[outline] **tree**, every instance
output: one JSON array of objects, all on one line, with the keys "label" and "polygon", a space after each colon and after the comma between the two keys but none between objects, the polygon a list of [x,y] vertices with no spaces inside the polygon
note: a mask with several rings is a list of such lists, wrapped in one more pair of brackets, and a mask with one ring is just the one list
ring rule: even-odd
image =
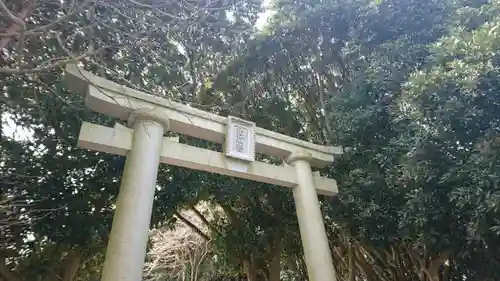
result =
[{"label": "tree", "polygon": [[[196,211],[189,210],[177,213],[176,217],[180,219],[169,229],[157,229],[152,234],[152,246],[148,254],[149,261],[146,265],[145,273],[147,280],[186,280],[190,281],[205,280],[209,272],[216,270],[211,265],[212,255],[213,255],[210,242],[205,234],[207,230],[202,220],[197,215]],[[206,211],[210,212],[204,205],[200,206]],[[201,207],[197,206],[197,210]]]},{"label": "tree", "polygon": [[[453,32],[454,26],[465,25],[468,30],[478,29],[496,13],[495,3],[476,1],[384,1],[377,3],[367,1],[283,2],[278,4],[276,21],[279,25],[254,43],[245,56],[234,63],[220,77],[221,89],[227,91],[226,75],[234,76],[238,82],[249,80],[247,92],[300,101],[292,106],[303,117],[304,133],[300,137],[319,141],[341,144],[346,147],[346,155],[330,168],[330,174],[340,182],[342,188],[339,196],[324,207],[329,212],[333,252],[339,253],[337,263],[345,266],[339,272],[346,278],[370,278],[392,280],[405,276],[414,280],[431,280],[461,278],[466,270],[473,280],[473,270],[484,271],[480,268],[470,268],[463,261],[454,260],[454,256],[470,255],[460,245],[471,238],[463,226],[462,213],[449,202],[457,185],[447,184],[448,192],[434,191],[436,187],[426,180],[434,171],[443,173],[455,165],[439,150],[432,150],[428,153],[435,158],[432,162],[414,162],[413,153],[424,138],[414,131],[424,121],[404,117],[399,108],[406,83],[412,84],[411,72],[417,72],[434,60],[434,51],[429,47],[441,37]],[[496,45],[487,42],[495,41],[495,24],[491,23],[490,40],[476,39],[491,47],[485,51],[496,52]],[[407,266],[404,272],[393,270],[390,260],[404,262]],[[343,257],[354,247],[363,250],[348,262]],[[434,91],[436,81],[422,75],[429,92]],[[406,106],[421,110],[421,104],[405,99]],[[448,120],[449,115],[442,115],[430,120],[440,122]],[[416,172],[422,179],[417,184],[409,175]],[[466,48],[457,37],[448,40]],[[383,257],[365,260],[369,253]],[[440,79],[444,73],[436,72],[435,79]],[[229,85],[230,89],[237,89],[237,82]],[[391,260],[387,258],[384,252],[393,253]],[[449,50],[441,50],[446,57],[450,55]],[[372,268],[372,275],[366,268],[367,262]],[[467,134],[461,134],[465,141],[471,137]],[[454,140],[440,135],[449,142],[448,147]],[[486,194],[495,190],[488,187]],[[474,53],[477,48],[472,47],[469,51]],[[423,89],[414,89],[413,95]],[[461,112],[456,118],[464,118]],[[449,180],[461,181],[455,177]],[[490,272],[482,276],[492,276]],[[427,127],[434,129],[436,124]],[[422,193],[421,189],[430,190]]]},{"label": "tree", "polygon": [[[216,67],[233,53],[216,53],[211,50],[228,47],[232,40],[243,40],[252,24],[241,21],[250,18],[258,8],[255,4],[244,2],[206,2],[201,8],[189,2],[183,2],[184,7],[172,2],[159,3],[162,7],[153,7],[132,1],[97,1],[76,3],[77,10],[65,10],[68,16],[61,16],[61,11],[69,7],[67,2],[40,1],[24,20],[27,29],[22,35],[18,32],[9,39],[2,55],[1,67],[15,70],[2,71],[3,96],[2,113],[33,134],[30,138],[19,142],[2,133],[2,163],[2,195],[16,198],[27,204],[26,213],[49,209],[54,211],[38,220],[36,224],[26,224],[15,230],[16,245],[7,254],[0,278],[9,281],[47,279],[78,280],[98,279],[102,264],[116,196],[124,162],[122,157],[90,152],[76,148],[79,127],[82,120],[111,125],[116,121],[84,110],[82,98],[67,92],[61,80],[62,64],[76,59],[68,59],[67,49],[75,53],[89,46],[74,42],[89,35],[99,51],[80,59],[84,66],[106,77],[127,85],[182,100],[193,101],[197,91],[187,92],[193,86],[199,87],[198,79]],[[167,208],[156,208],[152,223],[156,226],[168,223],[179,202],[173,204],[160,204]],[[179,169],[163,168],[160,186],[171,186],[171,174],[184,175]],[[10,11],[21,11],[27,2],[8,1],[4,4]],[[159,199],[173,200],[187,197],[188,193],[179,198],[159,192]],[[225,12],[233,12],[234,19],[224,18]],[[185,52],[196,52],[198,56],[191,59]],[[47,29],[49,24],[50,31],[39,33],[33,32]],[[177,12],[175,17],[164,12]],[[9,20],[5,29],[12,25]]]},{"label": "tree", "polygon": [[[33,131],[33,138],[24,141],[12,140],[2,133],[2,194],[29,203],[27,212],[53,208],[49,215],[15,230],[18,243],[0,272],[1,278],[8,280],[31,280],[38,276],[71,280],[98,278],[124,158],[75,149],[75,145],[81,120],[110,125],[117,121],[83,110],[81,97],[73,96],[63,88],[58,66],[43,72],[32,69],[49,58],[70,58],[62,46],[74,53],[85,52],[85,43],[73,50],[71,32],[86,27],[95,45],[104,49],[80,60],[86,68],[109,79],[154,94],[158,94],[223,115],[236,115],[255,121],[259,126],[313,142],[344,145],[346,154],[333,165],[321,171],[340,182],[341,192],[337,198],[321,199],[339,280],[429,280],[497,280],[498,189],[496,179],[498,126],[497,122],[499,1],[450,0],[446,1],[381,0],[275,1],[272,23],[259,34],[252,27],[259,11],[258,3],[243,0],[227,4],[213,0],[194,7],[191,2],[166,2],[152,11],[153,3],[124,1],[94,1],[84,13],[75,13],[62,24],[51,25],[51,31],[43,34],[16,31],[16,37],[9,37],[1,66],[17,70],[2,75],[5,96],[2,107],[17,123]],[[201,278],[269,279],[303,280],[306,276],[292,200],[288,190],[220,176],[161,166],[152,227],[161,228],[174,224],[174,216],[204,238],[220,261],[211,265],[218,274]],[[27,30],[59,18],[59,4],[43,1],[40,12],[24,19]],[[28,2],[8,1],[5,6],[18,18]],[[221,146],[181,136],[183,142],[220,151]],[[215,213],[211,217],[196,209],[199,202],[206,202]],[[282,159],[264,158],[260,160],[280,164]],[[194,217],[184,217],[183,209],[190,209]],[[12,26],[12,18],[6,18],[5,30]],[[28,243],[22,240],[30,234],[36,239]],[[192,223],[195,216],[204,226]]]},{"label": "tree", "polygon": [[[451,251],[453,262],[467,265],[468,269],[465,273],[475,279],[492,280],[498,278],[496,251],[494,246],[497,242],[498,222],[493,218],[498,215],[498,191],[496,176],[497,167],[498,109],[497,104],[500,34],[497,30],[500,25],[498,14],[500,3],[494,0],[490,4],[474,11],[481,22],[474,21],[473,29],[466,30],[453,29],[449,36],[443,37],[432,46],[433,55],[429,68],[413,73],[401,98],[400,105],[402,114],[414,123],[412,133],[418,141],[409,160],[412,168],[407,167],[408,185],[422,187],[417,189],[422,195],[414,198],[405,213],[405,217],[414,217],[415,208],[430,199],[436,200],[434,204],[426,204],[433,214],[443,213],[456,218],[455,235],[449,235],[439,246],[444,247],[449,243],[459,243],[465,253],[461,254]],[[420,226],[419,232],[426,234],[430,221],[426,221]],[[488,262],[490,266],[478,265],[480,261]],[[437,207],[445,199],[446,207]]]}]

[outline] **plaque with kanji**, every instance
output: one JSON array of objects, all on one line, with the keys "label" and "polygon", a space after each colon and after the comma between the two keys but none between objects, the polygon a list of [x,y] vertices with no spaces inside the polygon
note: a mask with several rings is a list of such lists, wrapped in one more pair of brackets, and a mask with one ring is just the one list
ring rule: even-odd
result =
[{"label": "plaque with kanji", "polygon": [[225,146],[225,152],[226,156],[246,161],[255,161],[255,123],[246,120],[231,116],[229,116],[228,119]]}]

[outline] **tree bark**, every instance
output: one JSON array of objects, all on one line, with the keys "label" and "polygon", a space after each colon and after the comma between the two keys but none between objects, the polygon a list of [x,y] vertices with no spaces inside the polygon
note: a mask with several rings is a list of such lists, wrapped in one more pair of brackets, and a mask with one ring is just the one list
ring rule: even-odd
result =
[{"label": "tree bark", "polygon": [[249,260],[244,260],[243,263],[244,270],[247,278],[247,281],[257,281],[257,277],[258,271],[253,261]]},{"label": "tree bark", "polygon": [[280,281],[281,265],[281,257],[282,247],[279,235],[276,236],[273,247],[271,248],[270,255],[270,260],[268,269],[269,271],[269,276],[268,280],[271,281]]},{"label": "tree bark", "polygon": [[348,281],[355,281],[355,259],[353,248],[353,242],[351,241],[349,241],[348,248]]},{"label": "tree bark", "polygon": [[4,261],[1,261],[0,264],[0,278],[1,278],[7,281],[20,281],[20,279],[15,272],[12,271],[6,266]]},{"label": "tree bark", "polygon": [[439,270],[442,265],[447,261],[448,257],[447,253],[443,253],[438,256],[431,259],[429,262],[427,267],[422,269],[425,274],[430,281],[440,281],[440,275]]},{"label": "tree bark", "polygon": [[65,258],[62,264],[62,277],[61,281],[72,281],[74,280],[76,276],[82,260],[81,252],[80,248],[77,247],[69,251],[68,255]]},{"label": "tree bark", "polygon": [[[24,21],[35,6],[36,1],[32,0],[31,0],[26,4],[25,5],[21,10],[18,15],[18,19],[22,21]],[[21,25],[15,22],[13,22],[9,28],[4,32],[7,34],[15,33],[19,32],[22,27]],[[6,47],[8,44],[13,38],[13,36],[6,36],[0,39],[0,50]]]}]

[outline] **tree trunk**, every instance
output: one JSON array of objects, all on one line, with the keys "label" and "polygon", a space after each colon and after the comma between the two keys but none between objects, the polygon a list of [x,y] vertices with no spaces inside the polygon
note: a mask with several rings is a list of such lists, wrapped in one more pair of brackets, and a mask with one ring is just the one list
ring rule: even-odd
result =
[{"label": "tree trunk", "polygon": [[281,240],[280,242],[278,237],[275,241],[275,245],[272,248],[270,254],[270,259],[268,268],[269,272],[269,276],[268,280],[271,281],[280,281],[281,265],[281,251],[282,253]]},{"label": "tree trunk", "polygon": [[74,280],[76,276],[82,260],[81,252],[80,248],[77,247],[69,251],[67,255],[63,261],[61,271],[62,269],[61,277],[62,277],[61,281],[72,281]]},{"label": "tree trunk", "polygon": [[20,279],[15,272],[12,271],[6,266],[4,260],[0,261],[0,278],[2,278],[2,280],[9,281],[20,281]]},{"label": "tree trunk", "polygon": [[430,281],[440,281],[440,273],[439,271],[442,265],[448,260],[448,255],[445,253],[443,253],[438,256],[430,260],[427,267],[422,269]]},{"label": "tree trunk", "polygon": [[247,278],[247,281],[257,281],[257,277],[258,271],[253,261],[249,260],[244,260],[243,263],[244,270]]}]

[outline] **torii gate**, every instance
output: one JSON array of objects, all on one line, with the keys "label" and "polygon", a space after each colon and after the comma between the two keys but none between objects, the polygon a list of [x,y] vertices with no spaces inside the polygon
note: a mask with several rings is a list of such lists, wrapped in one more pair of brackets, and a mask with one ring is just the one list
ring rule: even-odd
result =
[{"label": "torii gate", "polygon": [[[132,129],[118,125],[112,128],[84,122],[81,128],[78,145],[83,148],[120,155],[127,156],[102,273],[102,281],[137,281],[142,279],[150,223],[159,162],[163,163],[247,179],[292,188],[309,281],[336,281],[336,275],[331,255],[317,194],[332,196],[338,193],[336,180],[321,177],[318,172],[312,172],[311,167],[323,167],[334,161],[334,156],[342,153],[342,148],[317,145],[257,127],[251,122],[233,117],[227,118],[129,88],[99,77],[73,65],[66,67],[64,79],[70,91],[84,95],[86,106],[94,111],[127,121]],[[178,139],[164,137],[165,131],[172,131],[198,138],[225,144],[225,154],[179,143]],[[255,161],[255,152],[286,159],[286,164],[281,166]]]}]

